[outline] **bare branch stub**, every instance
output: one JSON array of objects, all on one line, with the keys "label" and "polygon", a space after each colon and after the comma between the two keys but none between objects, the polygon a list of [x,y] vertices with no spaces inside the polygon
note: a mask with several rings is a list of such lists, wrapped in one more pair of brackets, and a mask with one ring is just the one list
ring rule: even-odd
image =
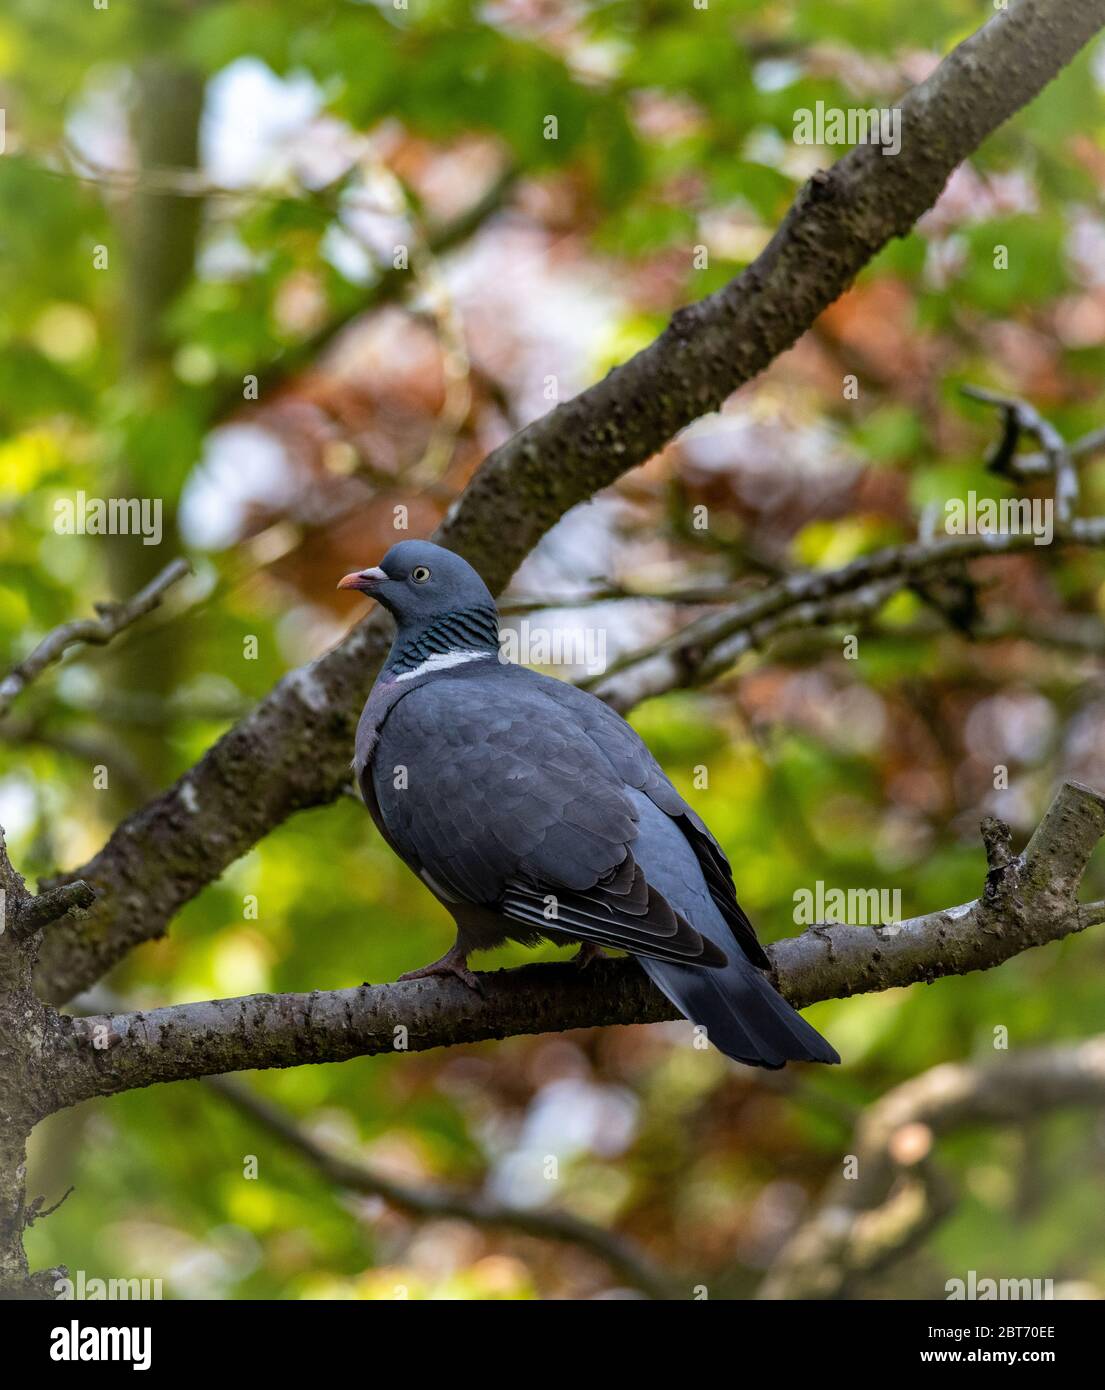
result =
[{"label": "bare branch stub", "polygon": [[[1053,476],[1057,519],[1063,525],[1072,519],[1079,495],[1079,481],[1071,449],[1058,429],[1028,402],[978,387],[964,386],[960,390],[966,397],[997,407],[1002,413],[1003,433],[987,461],[989,470],[1018,482],[1028,481],[1041,476]],[[1016,449],[1022,433],[1030,434],[1038,443],[1042,452],[1028,460],[1017,456]]]},{"label": "bare branch stub", "polygon": [[889,988],[992,967],[1029,948],[1079,932],[1102,917],[1078,905],[1077,892],[1089,857],[1105,832],[1105,796],[1074,781],[1062,784],[1024,851],[996,869],[991,865],[983,895],[972,902],[907,920],[873,933],[871,928],[833,924],[825,930],[830,940],[815,946],[811,931],[776,943],[769,950],[787,997],[799,1008],[822,999]]},{"label": "bare branch stub", "polygon": [[24,939],[72,913],[90,908],[96,899],[96,892],[85,880],[76,880],[47,890],[35,896],[29,896],[20,915],[17,934]]},{"label": "bare branch stub", "polygon": [[77,880],[43,892],[36,896],[30,893],[21,874],[12,865],[8,856],[4,831],[0,826],[0,891],[3,895],[3,910],[0,916],[0,934],[7,932],[11,941],[24,942],[42,929],[73,911],[89,908],[95,899],[95,891],[84,880]]}]

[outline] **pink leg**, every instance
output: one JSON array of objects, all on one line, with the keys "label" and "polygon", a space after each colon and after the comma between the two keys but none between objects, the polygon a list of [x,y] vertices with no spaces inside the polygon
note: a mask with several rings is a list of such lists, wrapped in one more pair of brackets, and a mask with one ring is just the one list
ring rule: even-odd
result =
[{"label": "pink leg", "polygon": [[595,942],[585,941],[581,943],[580,948],[573,961],[580,969],[584,969],[594,961],[605,958],[605,953],[602,947]]},{"label": "pink leg", "polygon": [[458,942],[445,955],[438,960],[423,967],[400,975],[400,981],[437,976],[453,976],[478,993],[483,994],[482,987],[476,974],[469,969],[467,963],[468,952],[460,947]]}]

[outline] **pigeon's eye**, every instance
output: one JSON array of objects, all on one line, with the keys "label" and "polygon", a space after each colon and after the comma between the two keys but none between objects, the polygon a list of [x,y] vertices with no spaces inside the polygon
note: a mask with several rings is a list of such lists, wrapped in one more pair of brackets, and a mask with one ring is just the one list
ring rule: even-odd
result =
[{"label": "pigeon's eye", "polygon": [[411,577],[413,581],[420,584],[428,581],[430,577],[431,573],[429,568],[425,566],[416,566],[411,573]]}]

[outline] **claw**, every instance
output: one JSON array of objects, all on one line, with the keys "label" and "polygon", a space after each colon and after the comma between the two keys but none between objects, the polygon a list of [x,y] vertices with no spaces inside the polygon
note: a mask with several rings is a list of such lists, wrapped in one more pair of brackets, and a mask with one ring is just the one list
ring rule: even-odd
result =
[{"label": "claw", "polygon": [[405,973],[399,976],[400,981],[439,976],[451,976],[458,979],[468,987],[482,996],[483,990],[478,976],[468,968],[466,952],[455,945],[440,959],[425,966]]},{"label": "claw", "polygon": [[572,959],[580,970],[587,968],[593,961],[605,958],[605,952],[599,944],[589,941],[583,941],[576,955]]}]

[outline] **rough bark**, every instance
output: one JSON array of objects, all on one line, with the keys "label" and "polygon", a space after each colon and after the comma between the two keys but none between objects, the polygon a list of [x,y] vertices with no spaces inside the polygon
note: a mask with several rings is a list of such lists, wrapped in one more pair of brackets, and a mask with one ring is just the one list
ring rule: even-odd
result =
[{"label": "rough bark", "polygon": [[[497,591],[544,532],[569,509],[649,457],[690,421],[715,408],[797,339],[889,239],[906,234],[920,214],[934,202],[955,166],[1050,81],[1105,22],[1105,0],[1013,0],[902,99],[902,152],[887,158],[875,146],[861,146],[806,184],[767,249],[723,290],[679,311],[657,341],[597,384],[535,422],[487,458],[437,537],[467,557]],[[86,987],[137,944],[162,934],[174,913],[267,832],[295,811],[331,800],[344,782],[355,722],[386,644],[386,625],[374,615],[324,658],[286,678],[168,791],[124,822],[94,859],[75,872],[97,886],[98,903],[86,922],[51,935],[40,976],[41,991],[59,1001]]]},{"label": "rough bark", "polygon": [[902,151],[886,158],[875,145],[859,146],[806,184],[766,249],[744,272],[715,294],[679,310],[662,336],[596,385],[527,427],[487,459],[445,530],[449,546],[476,562],[494,591],[504,585],[521,559],[561,515],[649,457],[692,421],[711,411],[790,346],[849,285],[866,263],[892,238],[904,236],[936,200],[953,169],[995,129],[1033,98],[1105,23],[1105,0],[1086,0],[1075,6],[1050,0],[1016,0],[955,49],[926,81],[910,90],[901,101]]},{"label": "rough bark", "polygon": [[38,999],[32,986],[39,931],[72,908],[89,902],[88,886],[79,883],[40,898],[33,897],[9,862],[3,837],[0,831],[0,1297],[49,1297],[57,1270],[30,1275],[23,1245],[23,1231],[34,1219],[38,1204],[26,1202],[26,1141],[35,1123],[51,1111],[53,1082],[42,1067],[42,1057],[55,1044],[58,1016]]}]

